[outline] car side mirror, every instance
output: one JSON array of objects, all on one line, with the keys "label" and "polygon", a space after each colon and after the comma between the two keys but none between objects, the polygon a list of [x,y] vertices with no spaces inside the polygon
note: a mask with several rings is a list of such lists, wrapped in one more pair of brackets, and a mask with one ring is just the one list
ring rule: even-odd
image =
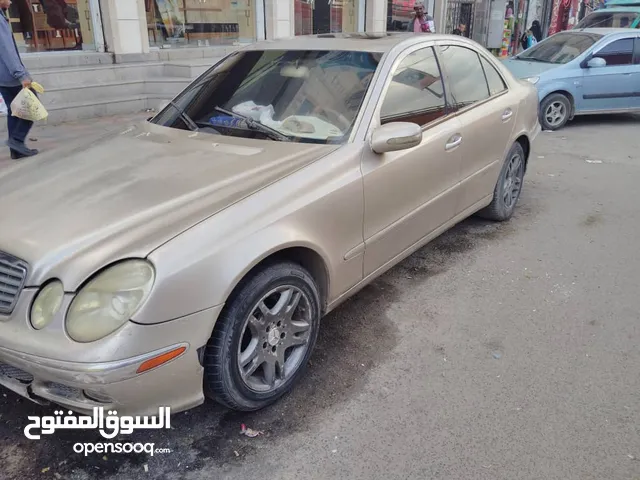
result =
[{"label": "car side mirror", "polygon": [[381,126],[375,129],[371,137],[370,144],[371,149],[376,153],[380,154],[390,152],[404,150],[418,146],[422,140],[422,130],[420,126],[414,123],[406,122],[393,122]]},{"label": "car side mirror", "polygon": [[606,66],[607,64],[605,59],[598,57],[593,57],[586,63],[586,67],[589,68],[601,68]]}]

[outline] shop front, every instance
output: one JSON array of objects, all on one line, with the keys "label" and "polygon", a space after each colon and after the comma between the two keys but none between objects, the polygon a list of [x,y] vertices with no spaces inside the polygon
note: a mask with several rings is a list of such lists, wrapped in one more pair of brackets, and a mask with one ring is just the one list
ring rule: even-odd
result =
[{"label": "shop front", "polygon": [[548,32],[549,36],[564,30],[571,29],[576,24],[580,8],[580,0],[554,0]]},{"label": "shop front", "polygon": [[88,51],[97,50],[95,20],[94,11],[97,7],[97,3],[89,0],[13,0],[7,13],[19,51],[23,53],[79,50]]},{"label": "shop front", "polygon": [[294,3],[295,35],[303,35],[345,32],[350,33],[364,30],[364,20],[365,2],[361,0],[323,0],[319,1],[311,0],[293,0]]},{"label": "shop front", "polygon": [[144,0],[149,42],[150,47],[199,47],[218,45],[228,45],[236,43],[249,43],[255,41],[257,37],[257,22],[255,0]]}]

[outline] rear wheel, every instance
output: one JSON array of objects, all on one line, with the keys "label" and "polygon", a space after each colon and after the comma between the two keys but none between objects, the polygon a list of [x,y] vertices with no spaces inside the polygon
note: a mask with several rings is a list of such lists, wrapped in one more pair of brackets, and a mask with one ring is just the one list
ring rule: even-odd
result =
[{"label": "rear wheel", "polygon": [[513,214],[522,189],[524,179],[525,167],[525,156],[524,151],[520,143],[516,142],[511,148],[504,163],[494,190],[493,199],[490,205],[479,212],[479,216],[488,219],[498,221],[504,221],[509,219]]},{"label": "rear wheel", "polygon": [[243,411],[258,410],[274,402],[292,388],[304,373],[309,358],[316,342],[320,319],[320,303],[317,285],[308,272],[299,265],[292,263],[282,263],[266,267],[248,279],[232,297],[217,322],[214,331],[205,351],[205,391],[208,396],[230,408]]},{"label": "rear wheel", "polygon": [[557,130],[565,126],[570,118],[572,109],[571,102],[567,96],[559,93],[548,95],[543,101],[540,108],[540,124],[544,130]]}]

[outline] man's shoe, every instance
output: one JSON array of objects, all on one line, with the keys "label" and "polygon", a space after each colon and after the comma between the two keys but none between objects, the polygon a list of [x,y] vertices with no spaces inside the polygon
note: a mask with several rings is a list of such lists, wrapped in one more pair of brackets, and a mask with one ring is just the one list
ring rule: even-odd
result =
[{"label": "man's shoe", "polygon": [[22,156],[17,158],[34,156],[34,155],[38,154],[38,150],[34,149],[29,149],[25,144],[16,142],[12,140],[8,140],[7,144],[11,150],[11,154],[13,159],[15,154]]}]

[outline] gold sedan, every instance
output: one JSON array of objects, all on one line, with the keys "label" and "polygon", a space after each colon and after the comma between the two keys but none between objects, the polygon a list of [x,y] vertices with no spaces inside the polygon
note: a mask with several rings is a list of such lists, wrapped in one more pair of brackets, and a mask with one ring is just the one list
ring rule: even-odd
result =
[{"label": "gold sedan", "polygon": [[52,402],[82,413],[99,406],[125,414],[155,414],[159,406],[170,406],[174,412],[200,405],[207,395],[236,410],[257,410],[277,400],[299,380],[313,351],[322,316],[394,265],[461,220],[477,212],[490,220],[509,220],[520,195],[533,141],[539,132],[537,91],[531,84],[517,80],[481,46],[460,36],[393,34],[330,34],[257,43],[228,55],[188,87],[152,119],[85,146],[68,145],[3,170],[0,179],[0,384],[38,403]]}]

